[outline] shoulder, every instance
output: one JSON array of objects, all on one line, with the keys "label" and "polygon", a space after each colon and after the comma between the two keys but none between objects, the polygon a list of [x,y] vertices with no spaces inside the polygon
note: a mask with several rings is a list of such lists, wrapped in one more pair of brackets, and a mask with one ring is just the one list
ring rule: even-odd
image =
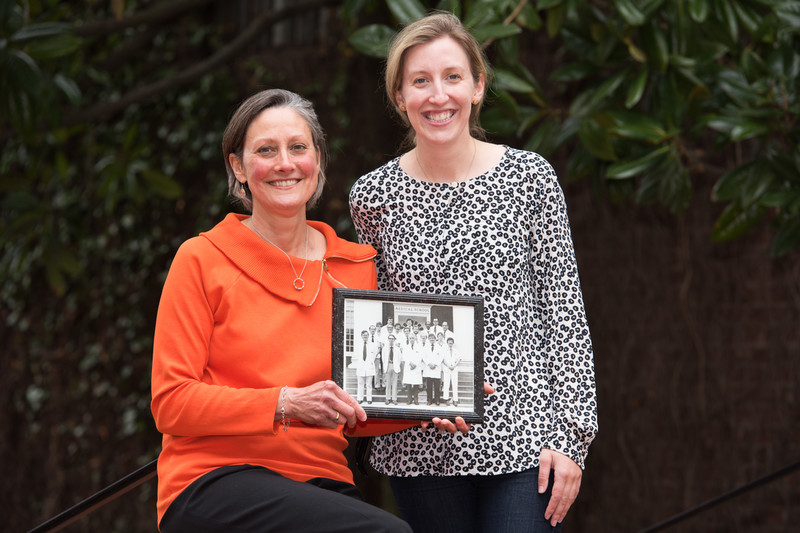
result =
[{"label": "shoulder", "polygon": [[309,226],[319,231],[325,236],[327,243],[327,248],[325,254],[325,259],[338,258],[356,262],[365,262],[375,257],[376,253],[375,249],[369,245],[352,242],[338,236],[333,228],[324,222],[316,221],[308,221]]},{"label": "shoulder", "polygon": [[392,159],[392,160],[357,179],[350,191],[350,201],[362,199],[374,193],[380,194],[394,178],[398,178],[401,172],[399,164],[399,157]]}]

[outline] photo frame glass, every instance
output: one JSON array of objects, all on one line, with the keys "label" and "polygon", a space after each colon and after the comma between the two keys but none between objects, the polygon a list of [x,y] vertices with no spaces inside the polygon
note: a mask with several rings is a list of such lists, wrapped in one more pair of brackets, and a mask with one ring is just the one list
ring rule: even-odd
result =
[{"label": "photo frame glass", "polygon": [[437,295],[335,288],[333,306],[333,341],[332,380],[358,401],[370,418],[413,420],[430,420],[435,417],[451,419],[460,416],[470,423],[481,423],[484,415],[483,370],[483,298],[474,296]]}]

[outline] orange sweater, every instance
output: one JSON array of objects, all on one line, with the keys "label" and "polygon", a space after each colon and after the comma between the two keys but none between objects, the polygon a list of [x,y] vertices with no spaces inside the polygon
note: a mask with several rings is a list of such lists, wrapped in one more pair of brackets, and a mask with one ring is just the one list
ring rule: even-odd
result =
[{"label": "orange sweater", "polygon": [[[185,242],[176,253],[164,286],[156,322],[152,379],[152,410],[158,430],[163,433],[162,451],[158,461],[158,523],[170,504],[193,480],[218,467],[239,464],[260,465],[301,482],[318,476],[353,483],[343,452],[347,445],[342,426],[336,430],[307,425],[292,419],[288,433],[273,419],[282,386],[302,387],[331,377],[332,287],[376,289],[376,277],[373,248],[339,239],[331,227],[321,222],[307,223],[324,234],[328,243],[323,261],[309,261],[303,276],[306,285],[300,292],[291,287],[294,276],[285,255],[263,241],[240,222],[247,216],[230,214],[213,229]],[[377,434],[409,427],[408,423],[378,421],[358,428],[353,434]],[[294,258],[295,269],[302,269],[302,260]]]}]

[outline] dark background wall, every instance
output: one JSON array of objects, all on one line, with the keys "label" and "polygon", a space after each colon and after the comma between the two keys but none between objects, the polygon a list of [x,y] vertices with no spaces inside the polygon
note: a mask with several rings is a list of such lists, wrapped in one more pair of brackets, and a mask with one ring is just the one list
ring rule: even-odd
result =
[{"label": "dark background wall", "polygon": [[[611,203],[590,182],[562,183],[565,189],[594,347],[599,399],[600,433],[591,448],[580,496],[568,517],[567,532],[636,531],[800,459],[800,409],[797,384],[800,373],[800,264],[797,253],[776,261],[768,257],[769,236],[765,229],[731,244],[712,244],[708,235],[720,208],[709,201],[709,190],[698,190],[688,211],[675,216],[654,207]],[[138,430],[120,439],[126,416],[108,408],[115,403],[114,390],[95,390],[93,401],[78,405],[58,400],[76,388],[102,382],[77,378],[91,373],[118,372],[105,350],[98,354],[96,365],[88,369],[74,364],[76,354],[101,341],[115,330],[100,328],[89,338],[77,338],[70,329],[59,333],[41,368],[52,396],[39,399],[26,366],[20,362],[30,355],[19,349],[31,331],[16,326],[1,333],[15,350],[0,360],[0,386],[20,404],[3,403],[0,488],[8,531],[24,531],[152,459],[160,441],[150,419],[138,420]],[[300,92],[314,101],[329,137],[347,141],[332,147],[329,189],[313,217],[329,222],[342,234],[354,238],[347,209],[347,191],[356,177],[395,156],[403,133],[388,112],[379,82],[380,62],[362,57],[348,57],[340,71],[329,67],[338,37],[332,27],[327,45],[296,46],[286,51],[264,53],[256,70],[251,63],[230,65],[230,75],[243,97],[265,86],[280,86]],[[800,473],[794,472],[670,529],[688,532],[785,532],[800,522]],[[155,482],[150,482],[73,526],[66,531],[155,531]],[[146,284],[129,283],[124,291],[141,290],[141,305],[154,320],[165,263],[143,263],[135,272]],[[358,480],[368,500],[390,508],[394,504],[376,475]],[[150,354],[132,354],[120,378],[147,381]],[[30,309],[64,309],[75,325],[87,318],[55,296],[37,299]],[[532,45],[529,59],[542,79],[552,67],[550,52]],[[185,219],[185,236],[207,228],[176,208]],[[564,176],[569,153],[551,158],[559,175]],[[149,391],[142,387],[137,408],[146,413]],[[181,235],[164,235],[163,241],[174,248]],[[344,87],[342,100],[331,98],[333,86]],[[218,104],[226,115],[237,102],[225,101]],[[120,284],[134,278],[131,272],[119,271]],[[38,401],[42,408],[33,415],[24,410]],[[223,181],[222,159],[215,163]],[[79,424],[91,412],[91,424]],[[516,146],[515,139],[496,139]],[[125,317],[108,317],[110,324]]]}]

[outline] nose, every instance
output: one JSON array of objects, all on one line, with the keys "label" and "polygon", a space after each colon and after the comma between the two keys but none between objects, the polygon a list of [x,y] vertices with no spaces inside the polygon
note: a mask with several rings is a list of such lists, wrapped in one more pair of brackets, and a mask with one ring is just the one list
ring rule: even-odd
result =
[{"label": "nose", "polygon": [[429,99],[430,102],[437,105],[441,105],[447,101],[448,97],[444,89],[444,87],[441,81],[437,80],[432,85],[432,93]]},{"label": "nose", "polygon": [[284,148],[279,151],[275,169],[279,171],[290,171],[293,167],[293,163],[288,149]]}]

